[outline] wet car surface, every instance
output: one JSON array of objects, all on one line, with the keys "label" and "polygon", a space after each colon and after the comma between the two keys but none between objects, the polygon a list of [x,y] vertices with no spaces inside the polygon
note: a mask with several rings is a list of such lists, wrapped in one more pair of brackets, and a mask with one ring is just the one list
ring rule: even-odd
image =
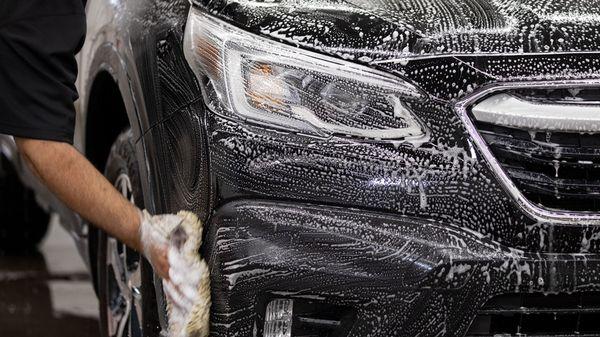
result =
[{"label": "wet car surface", "polygon": [[68,234],[56,224],[52,225],[47,237],[40,246],[39,251],[32,251],[15,254],[2,253],[0,257],[0,336],[20,337],[39,336],[55,337],[85,336],[94,337],[99,336],[98,321],[98,304],[89,275]]}]

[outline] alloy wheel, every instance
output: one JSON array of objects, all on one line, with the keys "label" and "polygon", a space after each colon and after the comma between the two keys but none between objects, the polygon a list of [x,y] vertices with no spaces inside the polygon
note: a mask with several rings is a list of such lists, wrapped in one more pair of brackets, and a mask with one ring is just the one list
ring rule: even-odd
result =
[{"label": "alloy wheel", "polygon": [[[107,316],[107,332],[109,337],[142,337],[142,325],[141,321],[142,313],[141,279],[140,260],[140,255],[112,237],[107,236],[106,243],[106,257],[105,261],[107,276],[107,299],[105,308]],[[130,202],[135,203],[130,176],[122,172],[113,184]]]}]

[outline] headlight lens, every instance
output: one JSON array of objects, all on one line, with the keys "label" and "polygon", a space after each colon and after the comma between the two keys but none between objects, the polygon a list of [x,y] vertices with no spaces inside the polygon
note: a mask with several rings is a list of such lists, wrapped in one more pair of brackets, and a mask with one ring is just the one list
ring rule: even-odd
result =
[{"label": "headlight lens", "polygon": [[414,86],[388,74],[358,65],[285,45],[254,35],[222,22],[193,8],[187,23],[185,41],[185,52],[187,60],[201,81],[205,76],[209,79],[206,90],[214,90],[217,99],[224,109],[215,109],[214,102],[207,102],[212,111],[219,111],[252,122],[293,131],[321,136],[349,136],[376,139],[393,139],[420,138],[425,134],[422,127],[410,111],[409,103],[424,98],[423,94]]}]

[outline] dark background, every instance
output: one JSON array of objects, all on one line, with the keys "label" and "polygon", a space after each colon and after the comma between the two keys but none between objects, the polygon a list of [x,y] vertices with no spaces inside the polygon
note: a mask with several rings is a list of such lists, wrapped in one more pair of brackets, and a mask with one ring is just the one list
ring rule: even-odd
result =
[{"label": "dark background", "polygon": [[55,221],[51,221],[51,226],[46,237],[37,250],[15,253],[0,252],[0,337],[99,337],[98,320],[98,302],[85,266],[78,254],[71,238]]}]

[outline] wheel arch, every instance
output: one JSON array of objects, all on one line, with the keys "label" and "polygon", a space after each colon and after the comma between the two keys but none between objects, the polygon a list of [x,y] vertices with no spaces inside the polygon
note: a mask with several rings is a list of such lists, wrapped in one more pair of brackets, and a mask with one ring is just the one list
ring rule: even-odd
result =
[{"label": "wheel arch", "polygon": [[[111,118],[117,118],[116,121],[121,123],[125,122],[131,127],[136,140],[140,138],[143,128],[140,121],[138,102],[143,102],[143,100],[134,98],[142,94],[132,86],[130,78],[136,78],[131,73],[133,68],[124,56],[115,48],[111,42],[106,42],[97,48],[84,74],[87,80],[82,91],[84,92],[83,103],[84,113],[82,114],[85,132],[82,146],[88,155],[87,149],[97,146],[95,136],[99,135],[92,132],[100,128],[93,123],[103,121],[102,125],[110,127]],[[104,99],[120,101],[117,111],[102,109],[111,102],[103,102]],[[114,131],[113,142],[119,134],[122,130]],[[103,158],[104,162],[108,157]],[[128,125],[119,125],[124,127]]]}]

